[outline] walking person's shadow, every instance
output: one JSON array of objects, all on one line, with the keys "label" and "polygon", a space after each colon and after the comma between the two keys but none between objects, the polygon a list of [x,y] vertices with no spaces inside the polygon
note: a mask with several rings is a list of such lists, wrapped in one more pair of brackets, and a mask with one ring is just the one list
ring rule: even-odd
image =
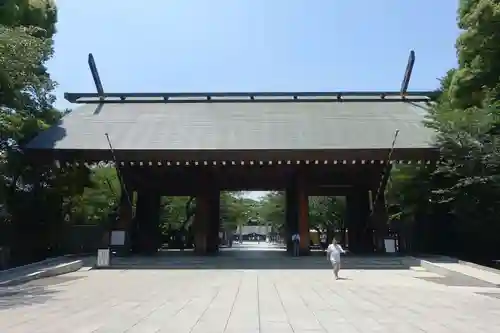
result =
[{"label": "walking person's shadow", "polygon": [[351,280],[351,279],[343,277],[338,277],[337,280]]}]

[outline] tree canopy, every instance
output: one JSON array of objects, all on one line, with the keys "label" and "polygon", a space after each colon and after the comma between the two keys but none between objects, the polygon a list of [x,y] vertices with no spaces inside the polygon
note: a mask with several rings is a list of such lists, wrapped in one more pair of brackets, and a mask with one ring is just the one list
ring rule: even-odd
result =
[{"label": "tree canopy", "polygon": [[[13,252],[28,252],[18,256],[30,259],[37,250],[50,248],[49,244],[45,243],[35,236],[37,232],[41,234],[50,233],[48,224],[57,214],[58,207],[55,203],[60,201],[64,190],[57,193],[63,179],[68,179],[74,172],[57,171],[50,167],[41,166],[36,170],[26,162],[22,150],[22,144],[28,141],[43,129],[52,124],[60,118],[60,113],[53,108],[54,97],[52,93],[55,86],[44,64],[53,55],[53,43],[52,38],[58,13],[52,1],[17,1],[9,0],[4,3],[0,11],[0,145],[1,152],[0,176],[0,199],[3,205],[4,225],[11,224],[10,231],[19,238],[9,236]],[[33,226],[33,235],[20,235],[21,230],[26,230],[26,225]],[[35,210],[26,210],[30,205]],[[41,214],[35,217],[33,211]],[[47,234],[46,241],[51,238]]]},{"label": "tree canopy", "polygon": [[[341,197],[336,197],[316,196],[314,197],[309,197],[309,224],[311,229],[315,229],[324,232],[332,233],[337,229],[344,227],[345,213],[345,199]],[[272,191],[267,194],[256,206],[262,219],[262,223],[270,225],[276,232],[284,232],[285,228],[285,211],[286,205],[284,192]]]},{"label": "tree canopy", "polygon": [[436,233],[441,230],[440,237],[434,237],[433,244],[421,244],[421,250],[449,251],[458,255],[486,257],[497,256],[500,251],[500,224],[497,218],[499,212],[499,168],[498,133],[500,64],[498,61],[500,53],[500,3],[492,0],[461,0],[458,12],[458,26],[462,31],[456,43],[458,59],[458,67],[448,71],[441,81],[440,98],[430,112],[427,125],[437,131],[436,144],[441,153],[441,160],[436,166],[412,168],[403,168],[395,172],[392,181],[392,189],[389,194],[394,205],[399,206],[397,217],[404,215],[415,224],[432,224],[423,230],[430,232],[429,227]]}]

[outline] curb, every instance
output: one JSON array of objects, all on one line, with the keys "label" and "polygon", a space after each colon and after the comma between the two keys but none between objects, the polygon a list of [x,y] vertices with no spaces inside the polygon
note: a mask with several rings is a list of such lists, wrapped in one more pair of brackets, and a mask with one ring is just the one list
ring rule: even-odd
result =
[{"label": "curb", "polygon": [[[494,283],[483,278],[466,274],[455,270],[446,268],[430,261],[424,259],[413,257],[408,257],[403,260],[408,266],[419,266],[423,268],[429,272],[444,276],[451,277],[470,277],[486,282],[494,284]],[[446,259],[458,264],[475,268],[481,270],[500,275],[500,271],[492,268],[460,260],[454,258],[448,257],[443,256],[442,259]]]},{"label": "curb", "polygon": [[460,260],[458,260],[458,263],[463,265],[478,269],[486,271],[492,273],[500,275],[500,270],[490,267],[481,265],[474,263],[466,261]]},{"label": "curb", "polygon": [[83,260],[76,260],[74,261],[60,264],[56,266],[45,268],[43,268],[38,271],[24,275],[12,278],[12,279],[0,282],[0,287],[11,286],[20,284],[39,279],[51,277],[65,274],[77,271],[83,267]]},{"label": "curb", "polygon": [[424,259],[422,259],[414,257],[408,257],[403,260],[409,267],[416,266],[421,267],[430,272],[433,273],[444,276],[463,275],[462,273],[447,269],[431,262]]},{"label": "curb", "polygon": [[56,262],[60,260],[65,258],[67,256],[57,256],[59,257],[55,257],[49,258],[39,261],[24,265],[10,268],[4,270],[0,270],[0,276],[4,274],[5,273],[13,272],[17,270],[23,270],[29,268],[52,263],[52,262]]}]

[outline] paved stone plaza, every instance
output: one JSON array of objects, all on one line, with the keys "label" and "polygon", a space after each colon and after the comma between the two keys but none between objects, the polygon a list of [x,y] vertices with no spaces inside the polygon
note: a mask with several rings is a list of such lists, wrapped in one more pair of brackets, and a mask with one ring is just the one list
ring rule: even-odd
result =
[{"label": "paved stone plaza", "polygon": [[[341,271],[342,280],[334,281],[327,262],[321,263],[324,258],[309,257],[296,259],[291,258],[281,259],[290,262],[288,269],[272,269],[272,263],[253,269],[241,269],[224,266],[219,269],[205,269],[202,265],[195,269],[183,269],[85,270],[61,276],[31,282],[25,285],[3,288],[0,292],[0,332],[12,333],[21,332],[68,332],[75,333],[104,332],[108,333],[121,332],[189,332],[198,333],[296,332],[399,332],[498,332],[500,325],[500,289],[478,280],[453,281],[425,271],[404,269],[348,269]],[[226,260],[222,257],[211,260]]]}]

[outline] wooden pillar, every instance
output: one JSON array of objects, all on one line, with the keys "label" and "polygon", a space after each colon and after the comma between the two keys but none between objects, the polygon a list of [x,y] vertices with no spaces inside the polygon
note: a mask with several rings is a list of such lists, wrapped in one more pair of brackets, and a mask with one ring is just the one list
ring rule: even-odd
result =
[{"label": "wooden pillar", "polygon": [[162,244],[162,236],[160,226],[161,204],[161,200],[162,194],[158,191],[151,193],[150,212],[149,219],[149,239],[147,252],[152,254],[157,252],[160,248]]},{"label": "wooden pillar", "polygon": [[124,230],[129,231],[132,223],[133,213],[133,209],[131,201],[133,199],[129,197],[130,193],[126,189],[122,189],[120,199],[118,210],[118,219],[115,227],[119,230]]},{"label": "wooden pillar", "polygon": [[388,235],[388,217],[385,198],[385,191],[390,175],[392,168],[392,164],[387,165],[384,165],[382,170],[378,172],[374,172],[375,178],[381,180],[377,184],[378,186],[371,191],[372,209],[373,210],[370,223],[375,232],[373,235],[373,242],[377,252],[385,252],[384,238]]},{"label": "wooden pillar", "polygon": [[207,253],[214,253],[218,252],[219,246],[220,215],[220,191],[214,188],[209,194],[209,214],[208,218],[207,243]]},{"label": "wooden pillar", "polygon": [[385,252],[385,247],[384,240],[388,233],[388,216],[386,206],[385,197],[385,193],[380,193],[374,205],[373,209],[372,224],[374,230],[375,228],[374,241],[376,248],[377,252]]},{"label": "wooden pillar", "polygon": [[[112,226],[109,234],[106,236],[109,241],[109,245],[120,254],[125,255],[129,253],[131,248],[131,235],[133,224],[133,215],[132,198],[128,197],[132,195],[126,183],[122,187],[119,201],[116,213],[108,217],[114,221],[110,221]],[[114,242],[118,240],[118,244]]]},{"label": "wooden pillar", "polygon": [[286,190],[285,198],[286,202],[285,209],[285,237],[287,252],[292,253],[293,249],[293,243],[291,239],[292,235],[298,232],[298,196],[296,196],[296,184],[295,179],[291,179],[289,184]]},{"label": "wooden pillar", "polygon": [[210,199],[206,192],[201,192],[196,197],[196,209],[193,223],[194,243],[194,250],[196,254],[206,254],[208,249],[207,243],[208,227],[208,218],[210,214]]},{"label": "wooden pillar", "polygon": [[309,205],[308,196],[305,190],[305,181],[302,175],[299,174],[299,178],[297,182],[297,186],[296,193],[298,205],[298,230],[300,237],[300,255],[310,255],[310,244],[309,221]]},{"label": "wooden pillar", "polygon": [[309,215],[308,196],[305,190],[305,182],[301,173],[296,173],[291,178],[288,186],[286,190],[286,212],[285,216],[286,220],[286,237],[287,251],[291,253],[293,246],[291,239],[291,236],[295,233],[299,233],[300,237],[300,242],[299,247],[300,255],[306,255],[310,253],[309,248],[310,239],[309,232]]},{"label": "wooden pillar", "polygon": [[373,240],[372,231],[369,225],[370,206],[369,199],[368,190],[364,188],[353,188],[353,191],[347,195],[346,199],[348,242],[349,250],[354,253],[364,253],[373,251]]},{"label": "wooden pillar", "polygon": [[359,252],[360,248],[359,247],[359,237],[358,233],[359,227],[359,223],[357,213],[357,205],[355,193],[349,193],[346,197],[346,220],[347,228],[348,248],[350,252],[355,253]]},{"label": "wooden pillar", "polygon": [[161,196],[159,192],[151,189],[138,191],[137,205],[136,210],[137,235],[136,240],[137,244],[136,248],[138,252],[146,254],[153,254],[157,252],[161,242],[161,238],[159,226]]},{"label": "wooden pillar", "polygon": [[195,253],[203,255],[217,252],[219,243],[218,241],[218,237],[220,218],[220,191],[214,180],[213,174],[209,171],[201,171],[198,175],[201,186],[196,196],[196,210],[193,225],[194,242],[195,248]]}]

